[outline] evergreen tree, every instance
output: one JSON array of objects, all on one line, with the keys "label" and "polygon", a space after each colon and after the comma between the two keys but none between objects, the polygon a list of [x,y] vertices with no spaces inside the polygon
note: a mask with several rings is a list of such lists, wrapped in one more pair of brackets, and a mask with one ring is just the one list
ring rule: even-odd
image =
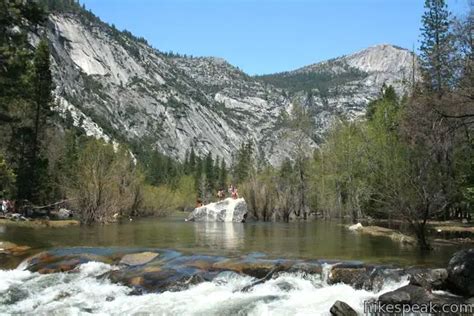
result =
[{"label": "evergreen tree", "polygon": [[209,192],[213,192],[215,190],[214,171],[214,160],[213,162],[212,154],[209,152],[205,159],[204,168],[204,172],[206,176],[207,182],[207,188]]},{"label": "evergreen tree", "polygon": [[234,181],[237,183],[243,183],[250,175],[254,167],[253,162],[253,146],[250,141],[246,143],[242,143],[238,151],[234,167],[233,174]]},{"label": "evergreen tree", "polygon": [[189,164],[189,150],[186,150],[185,155],[185,159],[183,165],[183,171],[185,175],[189,175],[191,171],[189,167],[190,167]]},{"label": "evergreen tree", "polygon": [[47,41],[43,39],[40,42],[35,52],[30,83],[31,87],[30,100],[26,110],[26,116],[21,124],[16,130],[15,136],[12,141],[12,146],[19,145],[19,162],[17,170],[17,181],[18,197],[36,203],[42,202],[48,182],[47,170],[48,166],[48,160],[43,156],[44,148],[44,138],[47,125],[47,119],[52,113],[51,108],[53,83],[50,67],[50,56],[49,47]]},{"label": "evergreen tree", "polygon": [[450,13],[444,0],[425,0],[425,12],[422,17],[422,38],[420,50],[421,50],[421,58],[424,81],[429,90],[435,91],[440,94],[450,85],[452,78],[451,55],[453,51],[452,39],[450,32]]},{"label": "evergreen tree", "polygon": [[220,189],[224,189],[225,190],[227,186],[227,169],[226,164],[224,159],[221,160],[221,165],[219,170],[219,174],[218,185]]},{"label": "evergreen tree", "polygon": [[189,156],[189,169],[191,173],[197,172],[196,171],[196,155],[194,149],[194,147],[192,147]]}]

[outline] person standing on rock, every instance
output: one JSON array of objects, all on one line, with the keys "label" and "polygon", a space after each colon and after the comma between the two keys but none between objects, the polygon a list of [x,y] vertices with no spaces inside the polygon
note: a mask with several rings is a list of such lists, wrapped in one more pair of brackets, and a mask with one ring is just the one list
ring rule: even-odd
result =
[{"label": "person standing on rock", "polygon": [[231,192],[231,197],[234,199],[238,199],[239,195],[238,196],[238,191],[236,187],[234,187],[232,193]]},{"label": "person standing on rock", "polygon": [[2,208],[2,213],[6,214],[7,212],[8,214],[9,208],[9,201],[5,199],[2,199],[1,210]]},{"label": "person standing on rock", "polygon": [[196,208],[202,207],[203,205],[203,204],[202,200],[198,198],[196,201]]},{"label": "person standing on rock", "polygon": [[218,199],[221,200],[225,199],[225,193],[223,189],[219,189],[221,190],[218,190],[217,195]]}]

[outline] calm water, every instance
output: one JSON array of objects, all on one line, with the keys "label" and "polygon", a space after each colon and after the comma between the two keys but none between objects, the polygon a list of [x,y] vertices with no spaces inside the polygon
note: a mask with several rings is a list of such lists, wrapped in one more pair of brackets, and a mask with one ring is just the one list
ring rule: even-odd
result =
[{"label": "calm water", "polygon": [[[0,240],[6,240],[22,245],[28,245],[33,248],[31,253],[54,247],[85,246],[118,247],[151,247],[176,249],[184,252],[233,256],[255,252],[265,253],[271,257],[325,259],[359,260],[371,263],[405,265],[446,266],[450,256],[462,246],[441,246],[431,253],[421,255],[416,248],[402,245],[387,238],[362,235],[348,230],[337,221],[320,221],[296,223],[196,223],[184,222],[184,217],[177,216],[161,219],[143,219],[105,226],[81,227],[72,227],[53,229],[34,229],[5,226],[0,226]],[[8,260],[0,256],[0,267],[11,268],[17,265],[22,258]]]}]

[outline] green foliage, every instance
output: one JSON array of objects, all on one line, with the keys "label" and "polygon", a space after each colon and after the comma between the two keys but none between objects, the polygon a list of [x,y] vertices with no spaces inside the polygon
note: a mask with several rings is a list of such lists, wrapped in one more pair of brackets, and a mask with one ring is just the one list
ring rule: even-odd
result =
[{"label": "green foliage", "polygon": [[425,12],[422,18],[422,38],[420,50],[420,56],[423,72],[425,85],[431,90],[440,93],[445,89],[451,86],[453,78],[452,56],[453,50],[452,35],[450,32],[450,13],[444,0],[425,0]]},{"label": "green foliage", "polygon": [[0,155],[0,197],[12,197],[15,189],[15,175],[13,171],[8,165],[6,161],[2,155]]},{"label": "green foliage", "polygon": [[164,216],[169,214],[178,208],[180,204],[177,194],[172,189],[167,186],[163,185],[157,187],[149,185],[145,185],[142,191],[142,201],[140,207],[140,214],[150,216]]},{"label": "green foliage", "polygon": [[94,139],[90,139],[84,145],[78,154],[76,171],[70,181],[68,193],[68,197],[74,209],[78,211],[81,222],[85,224],[90,224],[96,222],[106,223],[113,221],[116,215],[128,214],[135,211],[139,205],[141,188],[143,181],[140,171],[134,164],[129,152],[125,148],[119,147],[116,151],[113,145]]},{"label": "green foliage", "polygon": [[254,161],[253,157],[254,151],[253,145],[251,141],[243,142],[240,146],[239,150],[237,152],[236,157],[233,168],[233,179],[236,184],[243,183],[251,175],[254,170]]},{"label": "green foliage", "polygon": [[74,13],[81,12],[83,9],[80,4],[79,1],[75,0],[39,0],[38,2],[46,11],[53,12],[70,13]]},{"label": "green foliage", "polygon": [[338,66],[345,70],[342,72],[337,74],[333,72],[326,66],[322,66],[318,69],[314,71],[286,72],[276,74],[259,76],[256,77],[257,79],[283,89],[285,89],[293,93],[301,91],[306,91],[310,92],[315,90],[319,92],[319,95],[325,97],[329,96],[329,90],[338,86],[339,85],[343,85],[349,82],[357,80],[361,80],[367,76],[367,74],[354,68],[352,68],[345,64],[334,60],[329,62],[332,65]]}]

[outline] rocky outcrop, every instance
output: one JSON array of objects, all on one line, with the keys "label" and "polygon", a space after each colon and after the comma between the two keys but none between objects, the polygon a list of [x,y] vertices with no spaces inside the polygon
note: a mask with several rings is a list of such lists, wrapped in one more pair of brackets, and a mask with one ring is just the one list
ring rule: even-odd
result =
[{"label": "rocky outcrop", "polygon": [[449,263],[447,268],[448,276],[447,280],[449,288],[454,292],[467,297],[474,297],[474,249],[469,249],[467,250],[462,250],[454,254]]},{"label": "rocky outcrop", "polygon": [[330,310],[331,315],[334,316],[356,316],[358,315],[356,311],[350,306],[346,303],[341,301],[336,301],[332,306]]},{"label": "rocky outcrop", "polygon": [[208,204],[197,208],[188,216],[187,221],[206,222],[244,222],[247,214],[247,204],[243,198],[236,199],[228,198],[218,202]]}]

